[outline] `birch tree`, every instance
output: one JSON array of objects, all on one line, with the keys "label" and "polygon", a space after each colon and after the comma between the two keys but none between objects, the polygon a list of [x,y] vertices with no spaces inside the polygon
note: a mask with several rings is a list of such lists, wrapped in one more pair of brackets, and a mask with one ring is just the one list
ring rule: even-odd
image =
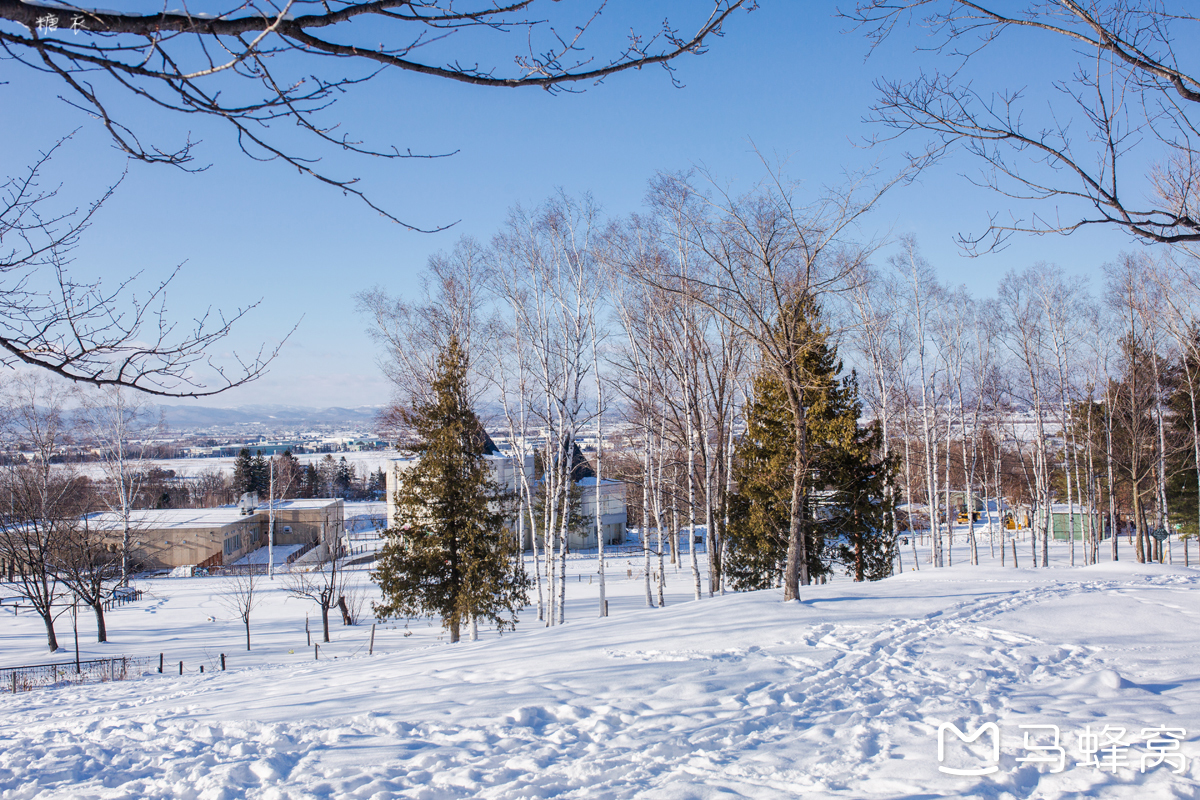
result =
[{"label": "birch tree", "polygon": [[[1034,421],[1033,464],[1035,508],[1034,529],[1041,529],[1041,566],[1048,566],[1049,553],[1050,519],[1049,455],[1048,434],[1045,427],[1046,413],[1047,370],[1045,360],[1050,350],[1039,284],[1043,264],[1020,273],[1010,272],[1003,278],[998,291],[999,299],[1005,312],[1006,326],[1002,341],[1021,369],[1022,379],[1016,390],[1020,399],[1032,413]],[[1037,553],[1036,536],[1031,536],[1032,553],[1036,564]]]},{"label": "birch tree", "polygon": [[805,535],[809,464],[805,418],[811,379],[802,372],[808,345],[802,335],[805,320],[798,316],[807,301],[818,301],[827,293],[845,290],[846,280],[875,248],[852,240],[853,229],[890,184],[873,188],[864,180],[825,194],[806,205],[799,200],[798,187],[772,173],[748,193],[735,194],[709,179],[707,192],[701,192],[690,175],[667,176],[678,196],[686,199],[684,225],[691,246],[711,264],[711,272],[698,276],[676,263],[664,264],[658,274],[648,279],[658,288],[687,297],[714,310],[759,350],[759,356],[778,377],[785,391],[795,434],[793,490],[784,595],[785,601],[799,600],[799,586],[809,584]]},{"label": "birch tree", "polygon": [[151,437],[162,429],[162,424],[155,416],[144,396],[120,386],[114,386],[82,394],[80,419],[89,436],[98,446],[105,485],[99,496],[101,501],[118,522],[121,530],[120,552],[120,585],[128,585],[131,563],[131,553],[138,543],[138,529],[133,512],[139,503],[142,486],[148,470],[146,455]]}]

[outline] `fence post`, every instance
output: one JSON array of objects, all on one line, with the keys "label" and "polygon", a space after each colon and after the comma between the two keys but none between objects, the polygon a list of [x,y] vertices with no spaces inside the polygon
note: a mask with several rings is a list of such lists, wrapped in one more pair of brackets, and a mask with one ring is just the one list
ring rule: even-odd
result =
[{"label": "fence post", "polygon": [[226,671],[226,657],[223,652],[220,656],[221,671]]},{"label": "fence post", "polygon": [[164,670],[164,654],[160,652],[160,661],[158,669],[159,674],[162,674]]},{"label": "fence post", "polygon": [[182,677],[183,673],[183,661],[179,661],[179,673]]},{"label": "fence post", "polygon": [[319,660],[319,644],[315,644],[314,647],[314,656],[315,656],[314,660]]},{"label": "fence post", "polygon": [[369,649],[369,655],[373,655],[373,646],[375,635],[376,624],[374,622],[371,629]]},{"label": "fence post", "polygon": [[205,671],[204,665],[202,663],[200,666],[200,672],[202,675]]}]

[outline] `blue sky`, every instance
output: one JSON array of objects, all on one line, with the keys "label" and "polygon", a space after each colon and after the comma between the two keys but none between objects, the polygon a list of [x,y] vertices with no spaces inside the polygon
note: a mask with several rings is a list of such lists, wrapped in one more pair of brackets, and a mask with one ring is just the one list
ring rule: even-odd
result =
[{"label": "blue sky", "polygon": [[[900,149],[920,146],[919,139],[869,149],[861,145],[876,129],[862,121],[875,94],[871,82],[881,75],[912,76],[937,58],[911,52],[921,33],[912,29],[867,59],[867,42],[836,18],[831,3],[764,0],[757,12],[737,15],[706,55],[676,61],[678,89],[659,68],[620,74],[579,94],[483,89],[405,73],[382,76],[339,102],[337,112],[347,131],[374,143],[427,152],[459,151],[447,159],[396,162],[323,153],[331,173],[359,177],[376,201],[418,226],[458,223],[443,234],[420,234],[390,223],[356,201],[278,164],[256,163],[239,154],[227,130],[204,124],[190,130],[202,142],[198,160],[213,165],[199,175],[135,163],[76,253],[75,271],[112,280],[141,269],[150,280],[186,263],[171,296],[170,313],[188,319],[210,306],[227,310],[262,300],[229,343],[242,352],[272,343],[300,322],[268,376],[254,384],[201,402],[216,406],[268,403],[352,406],[383,403],[389,397],[364,320],[354,313],[353,294],[378,283],[397,293],[409,290],[430,254],[450,247],[460,234],[490,238],[514,203],[536,203],[561,187],[571,193],[591,191],[609,215],[636,211],[653,172],[701,165],[725,180],[749,183],[763,174],[753,147],[788,162],[788,174],[818,192],[848,170],[899,165]],[[987,295],[1007,270],[1049,260],[1078,275],[1098,276],[1101,264],[1135,245],[1118,232],[1094,231],[1067,237],[1021,237],[1002,253],[967,259],[953,243],[955,233],[983,230],[990,212],[1004,212],[1012,202],[970,185],[963,175],[978,170],[969,159],[953,156],[887,198],[863,227],[868,236],[914,234],[945,280]],[[56,163],[55,175],[72,197],[87,198],[122,173],[125,164],[96,123],[59,100],[60,87],[48,79],[9,66],[0,89],[3,174],[12,174],[58,137],[80,129]],[[1030,85],[1035,108],[1048,101],[1036,81],[1067,68],[1032,36],[1013,40],[1006,54],[986,55],[975,68],[999,87]],[[695,3],[639,3],[614,1],[603,22],[618,31],[630,13],[681,20]],[[183,120],[144,116],[145,108],[129,107],[146,129],[169,140],[187,133]]]}]

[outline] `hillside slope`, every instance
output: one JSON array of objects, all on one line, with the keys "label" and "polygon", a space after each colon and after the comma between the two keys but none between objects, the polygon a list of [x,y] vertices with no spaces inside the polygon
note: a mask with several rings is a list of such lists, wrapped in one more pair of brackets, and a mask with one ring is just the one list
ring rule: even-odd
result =
[{"label": "hillside slope", "polygon": [[[580,604],[570,624],[548,629],[526,623],[517,633],[451,647],[434,641],[433,633],[389,639],[391,652],[369,656],[343,649],[337,661],[284,652],[268,632],[254,666],[201,675],[151,675],[132,681],[0,696],[0,798],[475,798],[569,797],[1040,798],[1199,798],[1200,683],[1195,668],[1200,637],[1200,571],[1123,563],[1075,569],[1021,570],[966,566],[917,572],[873,584],[842,582],[807,589],[801,604],[782,604],[776,592],[731,595],[646,610],[629,603],[605,620],[583,618],[584,585],[572,589]],[[1132,766],[1108,770],[1084,765],[1078,730],[1125,727],[1127,743],[1152,726],[1182,728],[1186,769],[1175,775],[1172,760],[1139,772],[1144,744],[1121,750]],[[990,720],[1001,730],[1001,757],[995,774],[963,778],[938,772],[937,730],[944,721],[969,731]],[[1026,755],[1021,725],[1059,725],[1065,766],[1016,762]],[[155,624],[168,629],[172,614],[203,613],[196,601],[172,605],[168,596],[202,584],[159,585]],[[988,748],[948,740],[945,766],[991,763]],[[1048,745],[1049,728],[1030,733]],[[264,611],[267,627],[286,623]]]}]

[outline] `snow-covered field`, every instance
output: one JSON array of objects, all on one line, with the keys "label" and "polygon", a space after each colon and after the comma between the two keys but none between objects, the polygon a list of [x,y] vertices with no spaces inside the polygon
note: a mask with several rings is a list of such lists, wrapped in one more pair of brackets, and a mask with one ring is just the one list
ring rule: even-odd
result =
[{"label": "snow-covered field", "polygon": [[[0,798],[69,797],[108,798],[726,798],[732,797],[875,798],[1200,798],[1200,675],[1200,570],[1125,562],[1078,568],[970,567],[963,550],[952,568],[914,572],[868,585],[842,580],[804,589],[802,603],[783,604],[777,590],[692,601],[690,572],[669,572],[667,608],[644,609],[638,556],[609,559],[610,617],[596,619],[595,558],[572,558],[567,625],[545,629],[528,610],[516,632],[451,646],[426,622],[378,627],[374,655],[367,655],[370,626],[335,627],[318,660],[306,645],[303,617],[314,607],[288,595],[278,577],[252,619],[253,650],[247,654],[240,622],[221,604],[225,578],[141,581],[148,598],[111,612],[109,645],[92,644],[90,619],[81,614],[81,652],[86,656],[165,654],[168,670],[125,682],[51,688],[0,698]],[[4,666],[47,661],[37,619],[0,610],[0,644]],[[1181,729],[1182,774],[1174,756],[1141,772],[1141,755],[1156,748],[1152,727]],[[938,761],[938,726],[951,722],[970,734],[989,721],[1000,733],[1000,760],[993,761],[988,731],[970,746],[946,732],[945,761]],[[992,774],[958,777],[938,768],[998,768]],[[1024,745],[1053,746],[1054,729],[1021,725],[1057,726],[1062,755]],[[1101,769],[1081,762],[1111,738],[1120,743],[1096,753]],[[69,615],[58,625],[63,644],[72,646]],[[230,671],[212,673],[223,651]],[[1048,763],[1017,761],[1041,754]],[[1167,748],[1177,735],[1157,735]]]}]

